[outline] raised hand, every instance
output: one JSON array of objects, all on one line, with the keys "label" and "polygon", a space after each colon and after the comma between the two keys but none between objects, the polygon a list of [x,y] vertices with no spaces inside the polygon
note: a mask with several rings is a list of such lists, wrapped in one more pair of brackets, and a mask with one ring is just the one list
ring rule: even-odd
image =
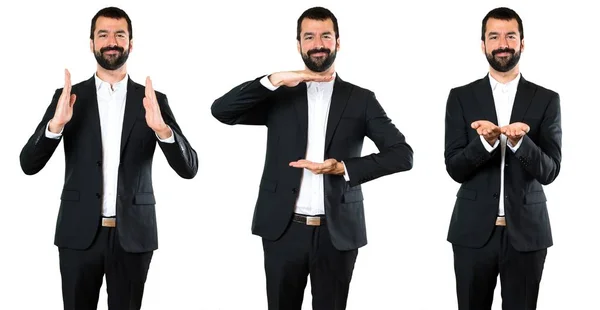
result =
[{"label": "raised hand", "polygon": [[171,130],[166,124],[163,119],[153,86],[150,77],[147,76],[145,86],[145,96],[143,100],[143,105],[146,111],[145,116],[146,121],[148,126],[162,139],[169,138],[172,134]]},{"label": "raised hand", "polygon": [[471,127],[476,130],[479,135],[484,137],[484,138],[489,144],[493,146],[496,142],[501,133],[501,128],[489,121],[485,120],[480,120],[472,123]]},{"label": "raised hand", "polygon": [[307,82],[311,81],[318,82],[328,82],[333,80],[333,75],[330,74],[326,75],[320,75],[307,70],[301,70],[299,71],[287,71],[274,73],[269,76],[270,82],[275,86],[281,86],[294,87],[303,82]]},{"label": "raised hand", "polygon": [[527,124],[520,122],[516,122],[502,127],[501,129],[501,133],[505,135],[508,139],[511,144],[511,145],[515,146],[522,137],[529,132],[530,128]]},{"label": "raised hand", "polygon": [[55,133],[60,133],[66,124],[71,120],[73,113],[73,107],[75,103],[76,99],[76,95],[71,93],[71,79],[70,72],[65,68],[65,84],[61,94],[58,100],[55,112],[53,117],[49,123],[49,131]]},{"label": "raised hand", "polygon": [[343,175],[345,172],[343,164],[339,162],[335,159],[328,159],[321,163],[317,163],[303,159],[288,164],[292,167],[299,168],[305,168],[309,170],[315,174],[330,174]]}]

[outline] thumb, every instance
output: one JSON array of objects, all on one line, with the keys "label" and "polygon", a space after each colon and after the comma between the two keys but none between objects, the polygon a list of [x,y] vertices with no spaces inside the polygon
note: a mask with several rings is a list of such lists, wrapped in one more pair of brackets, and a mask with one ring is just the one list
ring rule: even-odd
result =
[{"label": "thumb", "polygon": [[76,94],[71,94],[70,99],[69,105],[72,107],[75,104],[76,100]]},{"label": "thumb", "polygon": [[475,129],[479,128],[481,124],[480,123],[479,121],[476,121],[472,123],[471,126],[474,130]]}]

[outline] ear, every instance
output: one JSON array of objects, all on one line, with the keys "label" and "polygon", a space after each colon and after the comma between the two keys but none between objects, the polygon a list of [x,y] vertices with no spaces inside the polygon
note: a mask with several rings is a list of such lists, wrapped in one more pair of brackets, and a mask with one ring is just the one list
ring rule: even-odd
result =
[{"label": "ear", "polygon": [[483,39],[481,42],[481,49],[484,55],[486,54],[486,49],[485,42]]},{"label": "ear", "polygon": [[340,41],[339,37],[336,41],[336,51],[337,53],[340,49]]},{"label": "ear", "polygon": [[525,43],[523,38],[521,41],[520,51],[523,52],[525,48]]},{"label": "ear", "polygon": [[129,52],[130,54],[133,50],[133,39],[130,39],[129,42]]},{"label": "ear", "polygon": [[301,48],[301,44],[299,40],[297,40],[297,49],[300,54],[302,54]]},{"label": "ear", "polygon": [[90,50],[93,54],[94,52],[94,43],[92,39],[90,39]]}]

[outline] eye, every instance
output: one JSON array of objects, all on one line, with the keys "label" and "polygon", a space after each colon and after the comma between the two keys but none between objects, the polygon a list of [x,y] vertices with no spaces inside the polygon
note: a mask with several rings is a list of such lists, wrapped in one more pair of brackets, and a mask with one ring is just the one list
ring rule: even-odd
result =
[{"label": "eye", "polygon": [[103,33],[104,34],[99,34],[98,37],[103,38],[105,38],[107,35]]},{"label": "eye", "polygon": [[496,40],[497,38],[497,36],[491,36],[490,35],[489,40]]},{"label": "eye", "polygon": [[313,36],[307,36],[306,35],[305,40],[312,40],[313,38]]},{"label": "eye", "polygon": [[116,36],[121,39],[122,39],[126,37],[125,34],[121,33]]}]

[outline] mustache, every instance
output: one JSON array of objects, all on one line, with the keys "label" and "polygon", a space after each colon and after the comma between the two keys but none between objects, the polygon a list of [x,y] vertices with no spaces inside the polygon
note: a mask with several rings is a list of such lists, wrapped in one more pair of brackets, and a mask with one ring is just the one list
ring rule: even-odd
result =
[{"label": "mustache", "polygon": [[109,51],[117,51],[121,53],[125,52],[124,51],[124,48],[119,46],[108,46],[100,49],[100,53],[103,53]]},{"label": "mustache", "polygon": [[307,55],[310,56],[316,53],[326,53],[328,56],[331,52],[331,50],[327,48],[315,48],[317,49],[312,49],[307,52]]},{"label": "mustache", "polygon": [[500,48],[502,49],[497,49],[493,51],[492,52],[492,56],[494,56],[499,53],[511,53],[509,54],[513,55],[515,54],[515,50],[511,48]]}]

